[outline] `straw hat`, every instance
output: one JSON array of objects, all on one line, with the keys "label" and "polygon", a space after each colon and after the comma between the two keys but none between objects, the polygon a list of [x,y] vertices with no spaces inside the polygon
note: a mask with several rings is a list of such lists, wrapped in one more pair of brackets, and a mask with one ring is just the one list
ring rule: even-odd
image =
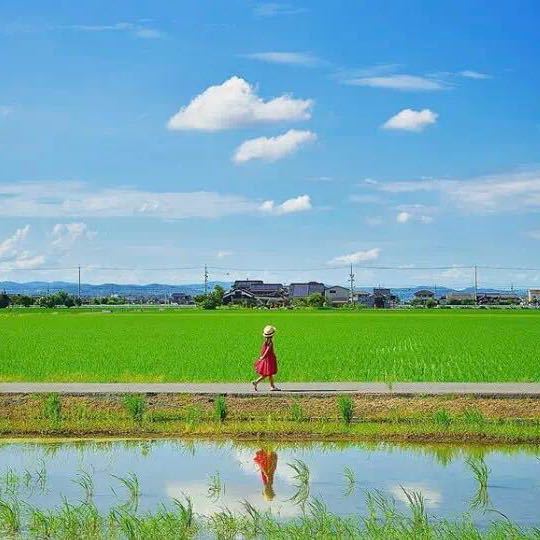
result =
[{"label": "straw hat", "polygon": [[275,327],[271,325],[268,325],[264,327],[263,332],[263,336],[266,337],[271,337],[275,334],[276,330],[276,328]]}]

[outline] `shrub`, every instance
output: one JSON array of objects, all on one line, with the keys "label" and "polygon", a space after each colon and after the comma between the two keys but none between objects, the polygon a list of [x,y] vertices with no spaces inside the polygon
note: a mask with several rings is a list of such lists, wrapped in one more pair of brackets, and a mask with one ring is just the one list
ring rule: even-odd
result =
[{"label": "shrub", "polygon": [[348,396],[341,396],[338,400],[338,405],[340,416],[344,423],[348,425],[352,422],[354,410],[354,406],[352,398]]},{"label": "shrub", "polygon": [[466,423],[473,424],[481,424],[485,423],[485,418],[483,414],[480,410],[473,408],[469,408],[464,411],[463,415],[463,419]]},{"label": "shrub", "polygon": [[144,414],[146,409],[146,400],[145,396],[141,395],[128,394],[124,398],[123,402],[126,410],[135,423],[142,424],[144,418]]}]

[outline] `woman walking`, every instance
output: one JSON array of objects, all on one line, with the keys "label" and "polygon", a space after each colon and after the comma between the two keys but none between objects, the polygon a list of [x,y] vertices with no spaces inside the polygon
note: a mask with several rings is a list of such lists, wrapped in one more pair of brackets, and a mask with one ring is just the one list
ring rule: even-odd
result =
[{"label": "woman walking", "polygon": [[255,391],[258,391],[257,384],[267,377],[269,378],[270,386],[272,391],[277,391],[281,390],[274,385],[274,375],[278,372],[277,361],[273,346],[273,337],[276,331],[275,327],[268,325],[263,328],[264,341],[262,347],[260,356],[255,363],[254,367],[259,376],[256,380],[251,381]]}]

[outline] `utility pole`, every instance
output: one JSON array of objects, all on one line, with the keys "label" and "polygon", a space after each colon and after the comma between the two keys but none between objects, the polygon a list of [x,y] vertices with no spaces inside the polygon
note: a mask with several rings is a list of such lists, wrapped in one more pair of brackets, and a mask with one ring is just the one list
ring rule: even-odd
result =
[{"label": "utility pole", "polygon": [[204,294],[207,295],[208,293],[208,272],[207,265],[205,265],[204,270]]},{"label": "utility pole", "polygon": [[354,279],[355,277],[353,271],[353,266],[351,263],[350,270],[349,278],[350,284],[350,303],[353,304],[354,302]]},{"label": "utility pole", "polygon": [[474,289],[475,303],[477,303],[478,297],[478,268],[476,264],[474,267]]},{"label": "utility pole", "polygon": [[78,269],[78,297],[79,303],[81,300],[81,267],[79,264]]}]

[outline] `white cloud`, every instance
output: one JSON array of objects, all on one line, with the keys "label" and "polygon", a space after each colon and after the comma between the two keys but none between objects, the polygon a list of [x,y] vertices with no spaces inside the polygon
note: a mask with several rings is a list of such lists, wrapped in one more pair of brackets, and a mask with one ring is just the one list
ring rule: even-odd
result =
[{"label": "white cloud", "polygon": [[439,79],[425,76],[420,76],[405,74],[390,74],[388,75],[358,77],[345,80],[345,83],[350,85],[389,89],[404,91],[430,91],[443,90],[448,88],[448,84]]},{"label": "white cloud", "polygon": [[117,22],[119,23],[90,25],[84,24],[70,25],[58,27],[58,30],[69,30],[81,32],[95,32],[93,33],[110,32],[127,33],[139,38],[146,39],[155,39],[163,37],[163,33],[155,28],[149,28],[143,25],[129,22]]},{"label": "white cloud", "polygon": [[412,210],[403,210],[398,213],[396,217],[396,221],[402,224],[407,223],[411,221],[417,221],[424,224],[429,224],[433,222],[433,216],[426,214],[422,214],[421,212],[424,207],[422,205],[418,205],[418,207]]},{"label": "white cloud", "polygon": [[459,75],[466,78],[481,80],[491,78],[491,76],[487,74],[472,70],[465,70],[460,72],[459,71]]},{"label": "white cloud", "polygon": [[275,137],[261,137],[244,141],[236,150],[232,160],[236,163],[241,163],[255,159],[261,159],[267,161],[275,161],[287,156],[295,152],[303,145],[316,140],[316,134],[310,131],[304,131],[292,129],[283,134]]},{"label": "white cloud", "polygon": [[357,263],[370,261],[378,259],[381,252],[381,248],[374,248],[369,250],[364,251],[360,251],[349,254],[336,257],[330,260],[327,264],[332,265],[340,265],[357,264]]},{"label": "white cloud", "polygon": [[25,227],[16,230],[14,234],[6,239],[0,243],[0,259],[5,259],[11,257],[15,255],[20,245],[27,237],[30,231],[30,225],[27,224]]},{"label": "white cloud", "polygon": [[31,229],[30,224],[18,229],[17,229],[13,235],[0,242],[0,271],[5,271],[9,269],[30,269],[37,268],[45,262],[45,257],[42,255],[34,255],[27,250],[23,249],[23,245],[29,234]]},{"label": "white cloud", "polygon": [[414,483],[410,484],[391,486],[390,491],[394,498],[408,505],[409,504],[409,500],[405,492],[406,492],[410,495],[413,493],[418,493],[423,497],[426,507],[438,507],[443,499],[441,492],[435,489],[419,483]]},{"label": "white cloud", "polygon": [[5,105],[0,105],[0,117],[6,117],[10,115],[13,111],[13,108],[9,106]]},{"label": "white cloud", "polygon": [[295,52],[283,52],[272,51],[268,52],[264,52],[248,54],[244,55],[245,57],[269,63],[311,67],[318,66],[321,62],[321,60],[315,56],[309,53]]},{"label": "white cloud", "polygon": [[222,259],[233,255],[233,252],[231,251],[225,250],[221,250],[217,252],[216,256],[218,259]]},{"label": "white cloud", "polygon": [[85,239],[90,240],[96,237],[96,233],[90,230],[86,224],[81,222],[72,222],[74,223],[56,224],[53,228],[52,233],[52,246],[56,249],[63,251],[67,251],[79,241]]},{"label": "white cloud", "polygon": [[405,211],[401,211],[396,217],[396,221],[399,223],[407,223],[412,218],[412,214],[408,212]]},{"label": "white cloud", "polygon": [[416,132],[422,131],[428,126],[437,122],[438,114],[428,109],[425,109],[418,111],[410,109],[404,109],[386,121],[382,126],[384,129],[401,130]]},{"label": "white cloud", "polygon": [[277,206],[273,200],[268,200],[262,203],[259,208],[261,212],[279,215],[301,212],[311,210],[312,208],[311,200],[309,195],[304,195],[289,199],[278,205]]},{"label": "white cloud", "polygon": [[234,76],[220,85],[211,86],[194,98],[168,120],[168,128],[172,130],[193,130],[214,131],[256,124],[273,123],[283,121],[296,121],[310,119],[313,100],[309,99],[296,99],[289,95],[285,95],[265,101],[257,95],[255,88],[242,78]]},{"label": "white cloud", "polygon": [[256,5],[254,9],[254,15],[261,17],[272,17],[286,15],[294,15],[304,13],[308,11],[306,8],[300,7],[296,7],[289,4],[281,3],[268,2],[264,2]]},{"label": "white cloud", "polygon": [[[248,198],[240,195],[232,195],[201,191],[195,192],[156,192],[139,190],[131,187],[101,188],[93,190],[86,184],[81,182],[20,182],[9,184],[0,184],[0,214],[4,217],[75,218],[111,218],[132,217],[170,219],[204,218],[209,219],[242,214],[256,214],[266,210],[262,207],[261,200]],[[274,207],[272,211],[278,214],[288,213],[295,204],[302,209],[309,209],[311,203],[307,194]]]},{"label": "white cloud", "polygon": [[395,193],[432,192],[441,196],[442,202],[469,212],[478,213],[515,212],[530,212],[540,210],[540,169],[532,169],[532,170],[504,173],[488,176],[476,177],[465,180],[425,180],[381,183],[372,187],[378,191]]},{"label": "white cloud", "polygon": [[528,236],[533,239],[538,240],[540,240],[540,230],[533,230],[527,232],[527,236]]}]

